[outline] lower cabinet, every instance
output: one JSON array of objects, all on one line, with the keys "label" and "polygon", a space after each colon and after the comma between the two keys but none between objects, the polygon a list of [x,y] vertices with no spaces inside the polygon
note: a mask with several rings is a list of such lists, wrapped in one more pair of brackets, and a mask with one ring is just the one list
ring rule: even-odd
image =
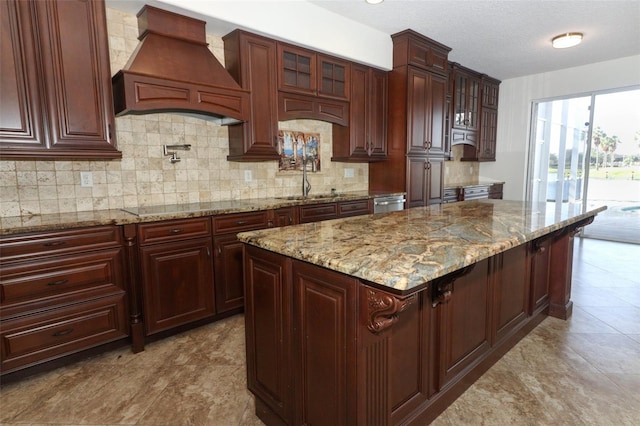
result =
[{"label": "lower cabinet", "polygon": [[218,312],[225,312],[233,309],[242,308],[244,304],[243,279],[243,244],[239,242],[235,234],[214,237],[215,255],[214,269],[215,271],[215,285],[216,307]]},{"label": "lower cabinet", "polygon": [[215,314],[211,226],[209,218],[199,218],[143,224],[138,227],[138,236],[140,244],[140,264],[143,299],[143,312],[145,331],[147,335],[166,330],[198,320],[210,317]]},{"label": "lower cabinet", "polygon": [[124,253],[121,229],[116,226],[98,226],[64,231],[23,234],[0,238],[0,372],[4,374],[117,340],[125,339],[129,334],[127,301],[124,273]]},{"label": "lower cabinet", "polygon": [[407,157],[407,171],[408,175],[407,180],[408,184],[407,191],[407,208],[436,204],[441,204],[443,199],[444,165],[444,158]]},{"label": "lower cabinet", "polygon": [[[247,367],[248,388],[256,396],[256,413],[265,424],[320,424],[341,425],[364,424],[429,424],[494,363],[545,317],[554,299],[563,300],[567,297],[566,288],[542,285],[547,271],[564,270],[563,277],[570,281],[570,272],[561,251],[570,256],[572,228],[549,234],[541,243],[525,243],[434,280],[414,292],[389,291],[346,275],[249,245],[245,246],[245,267]],[[549,244],[554,256],[540,256],[550,250],[539,250],[540,244]]]}]

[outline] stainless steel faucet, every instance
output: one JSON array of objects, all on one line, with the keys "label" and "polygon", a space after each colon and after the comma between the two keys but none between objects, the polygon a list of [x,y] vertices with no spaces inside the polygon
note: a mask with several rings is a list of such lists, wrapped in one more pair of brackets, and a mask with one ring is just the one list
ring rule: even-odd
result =
[{"label": "stainless steel faucet", "polygon": [[311,190],[311,186],[308,180],[307,175],[307,167],[306,169],[307,157],[303,155],[303,167],[302,188],[302,194],[303,196],[307,196]]}]

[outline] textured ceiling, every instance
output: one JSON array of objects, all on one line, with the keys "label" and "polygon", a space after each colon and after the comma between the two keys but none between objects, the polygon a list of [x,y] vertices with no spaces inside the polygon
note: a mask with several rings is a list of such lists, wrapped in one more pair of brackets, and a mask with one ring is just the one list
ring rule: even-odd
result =
[{"label": "textured ceiling", "polygon": [[[311,4],[390,35],[406,29],[414,30],[452,48],[449,59],[463,65],[501,80],[640,54],[640,0],[586,0],[578,1],[538,0],[511,0],[507,1],[483,0],[470,1],[454,0],[387,0],[377,5],[369,5],[363,0],[306,0]],[[551,38],[565,32],[584,32],[583,43],[573,48],[557,50],[551,47]],[[107,6],[135,13],[146,3],[167,7],[158,0],[107,0]],[[207,30],[216,29],[221,36],[235,27],[218,22],[207,26]],[[227,0],[184,0],[185,8],[188,3],[207,2],[223,9]],[[271,2],[281,5],[288,2],[305,2],[301,0],[253,0],[253,2]],[[252,0],[232,0],[245,2],[246,7],[251,7]],[[299,21],[304,24],[304,19],[314,19],[311,15]],[[326,31],[332,31],[329,23]]]},{"label": "textured ceiling", "polygon": [[[503,80],[509,78],[549,71],[640,54],[640,0],[616,1],[554,1],[528,0],[495,1],[387,0],[377,5],[367,5],[364,0],[312,0],[311,3],[391,35],[409,28],[451,47],[450,60]],[[565,32],[584,32],[583,44],[573,48],[560,50],[551,48],[551,38]]]}]

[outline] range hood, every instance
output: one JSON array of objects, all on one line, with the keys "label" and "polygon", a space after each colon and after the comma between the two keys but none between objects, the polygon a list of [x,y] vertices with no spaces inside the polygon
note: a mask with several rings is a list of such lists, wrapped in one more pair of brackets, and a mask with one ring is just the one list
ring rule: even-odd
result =
[{"label": "range hood", "polygon": [[116,115],[167,112],[193,115],[225,125],[246,121],[249,116],[249,92],[241,88],[233,78],[207,48],[205,26],[204,21],[145,5],[137,15],[140,42],[126,66],[112,77],[115,111]]}]

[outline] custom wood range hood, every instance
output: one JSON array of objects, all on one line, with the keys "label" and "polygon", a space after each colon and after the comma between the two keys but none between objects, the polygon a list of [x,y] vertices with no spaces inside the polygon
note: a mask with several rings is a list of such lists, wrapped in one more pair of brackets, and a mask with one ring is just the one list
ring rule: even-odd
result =
[{"label": "custom wood range hood", "polygon": [[145,5],[137,15],[140,42],[126,66],[112,77],[115,111],[116,115],[166,112],[183,113],[214,121],[223,125],[238,123],[247,120],[249,116],[249,92],[241,88],[233,78],[214,56],[207,47],[204,21]]}]

